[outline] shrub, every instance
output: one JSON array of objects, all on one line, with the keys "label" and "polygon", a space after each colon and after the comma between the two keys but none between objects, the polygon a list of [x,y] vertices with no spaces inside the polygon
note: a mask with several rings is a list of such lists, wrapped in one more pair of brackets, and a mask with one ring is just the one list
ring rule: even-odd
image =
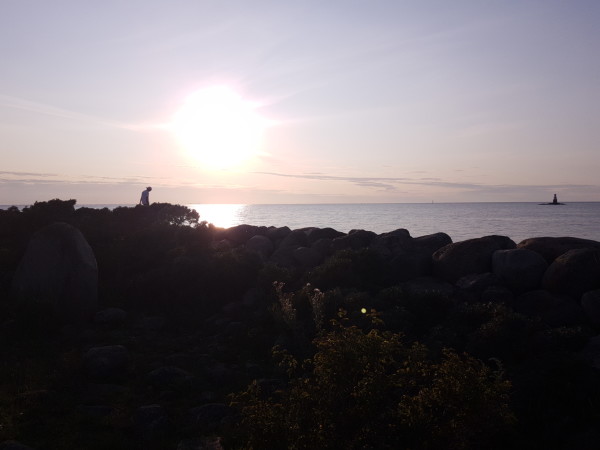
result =
[{"label": "shrub", "polygon": [[514,312],[504,307],[500,308],[494,308],[494,315],[486,322],[482,324],[472,333],[468,337],[466,345],[466,350],[479,358],[486,359],[494,357],[510,363],[521,360],[528,356],[529,349],[528,344],[532,330],[532,322],[522,315]]},{"label": "shrub", "polygon": [[301,364],[285,352],[277,352],[291,377],[287,388],[271,394],[262,391],[259,383],[254,383],[244,392],[233,396],[233,403],[240,408],[243,416],[241,432],[237,437],[237,445],[243,448],[337,449],[342,448],[410,448],[414,449],[453,448],[459,449],[500,447],[501,434],[511,428],[513,417],[508,406],[510,384],[479,361],[467,355],[458,355],[448,349],[440,362],[430,361],[426,347],[418,344],[408,347],[402,343],[401,334],[381,331],[374,328],[367,333],[355,326],[345,327],[337,323],[332,331],[314,340],[318,352]]}]

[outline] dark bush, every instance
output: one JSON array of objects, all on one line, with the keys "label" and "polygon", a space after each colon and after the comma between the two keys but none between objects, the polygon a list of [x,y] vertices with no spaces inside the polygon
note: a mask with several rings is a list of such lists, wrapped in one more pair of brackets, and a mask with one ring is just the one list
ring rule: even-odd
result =
[{"label": "dark bush", "polygon": [[503,448],[507,443],[507,431],[511,429],[514,420],[508,405],[509,384],[484,365],[469,356],[446,351],[440,362],[429,360],[425,346],[405,347],[399,334],[372,330],[366,333],[356,327],[337,327],[315,341],[317,353],[301,365],[285,352],[278,354],[291,376],[288,387],[271,395],[262,391],[259,384],[252,384],[247,391],[233,397],[234,404],[239,407],[243,415],[241,431],[237,438],[241,448],[287,448],[308,449],[371,448],[456,449]]}]

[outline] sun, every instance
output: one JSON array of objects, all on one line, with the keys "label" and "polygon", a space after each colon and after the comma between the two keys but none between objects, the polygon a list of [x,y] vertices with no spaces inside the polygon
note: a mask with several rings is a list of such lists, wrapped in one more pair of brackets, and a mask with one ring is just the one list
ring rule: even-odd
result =
[{"label": "sun", "polygon": [[180,109],[174,114],[170,127],[181,146],[195,159],[204,166],[211,168],[231,168],[239,165],[247,161],[258,153],[268,121],[258,113],[256,104],[245,100],[234,90],[226,86],[212,86],[197,91],[187,97]]}]

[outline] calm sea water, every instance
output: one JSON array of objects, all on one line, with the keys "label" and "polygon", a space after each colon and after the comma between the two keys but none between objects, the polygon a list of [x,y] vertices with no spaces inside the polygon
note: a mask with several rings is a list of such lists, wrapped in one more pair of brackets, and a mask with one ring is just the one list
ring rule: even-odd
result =
[{"label": "calm sea water", "polygon": [[[404,227],[414,237],[440,232],[448,233],[454,242],[494,234],[508,236],[517,243],[526,238],[544,236],[553,237],[570,236],[600,241],[600,202],[581,202],[554,206],[535,203],[445,203],[423,204],[308,204],[274,205],[193,204],[186,205],[198,211],[202,220],[212,223],[220,227],[229,227],[241,224],[265,226],[287,226],[293,229],[315,226],[323,228],[328,226],[344,233],[354,229],[363,229],[381,233]],[[80,205],[91,207],[115,207],[121,205]]]},{"label": "calm sea water", "polygon": [[218,226],[227,227],[242,224],[273,226],[287,226],[293,229],[313,226],[320,227],[330,227],[343,232],[353,229],[363,229],[381,233],[401,228],[407,229],[413,238],[437,232],[445,232],[455,241],[495,234],[511,237],[517,243],[526,238],[544,236],[554,237],[569,236],[596,240],[600,241],[600,202],[562,204],[560,205],[541,205],[537,203],[452,203],[416,204],[361,204],[223,205],[199,204],[187,205],[199,212],[201,218]]}]

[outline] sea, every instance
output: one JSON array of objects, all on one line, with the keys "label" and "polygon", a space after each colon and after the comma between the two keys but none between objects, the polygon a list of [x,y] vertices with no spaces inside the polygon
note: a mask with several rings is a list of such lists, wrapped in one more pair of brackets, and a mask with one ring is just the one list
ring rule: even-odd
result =
[{"label": "sea", "polygon": [[[559,237],[568,236],[600,241],[600,202],[580,202],[555,205],[521,202],[507,203],[385,203],[353,204],[190,204],[186,205],[200,214],[200,220],[225,228],[243,224],[280,227],[285,226],[294,229],[309,227],[332,228],[342,232],[348,232],[353,229],[369,230],[379,234],[402,228],[408,230],[411,236],[417,237],[439,232],[446,232],[454,242],[490,235],[500,235],[507,236],[517,243],[530,237]],[[100,208],[133,205],[77,205]]]}]

